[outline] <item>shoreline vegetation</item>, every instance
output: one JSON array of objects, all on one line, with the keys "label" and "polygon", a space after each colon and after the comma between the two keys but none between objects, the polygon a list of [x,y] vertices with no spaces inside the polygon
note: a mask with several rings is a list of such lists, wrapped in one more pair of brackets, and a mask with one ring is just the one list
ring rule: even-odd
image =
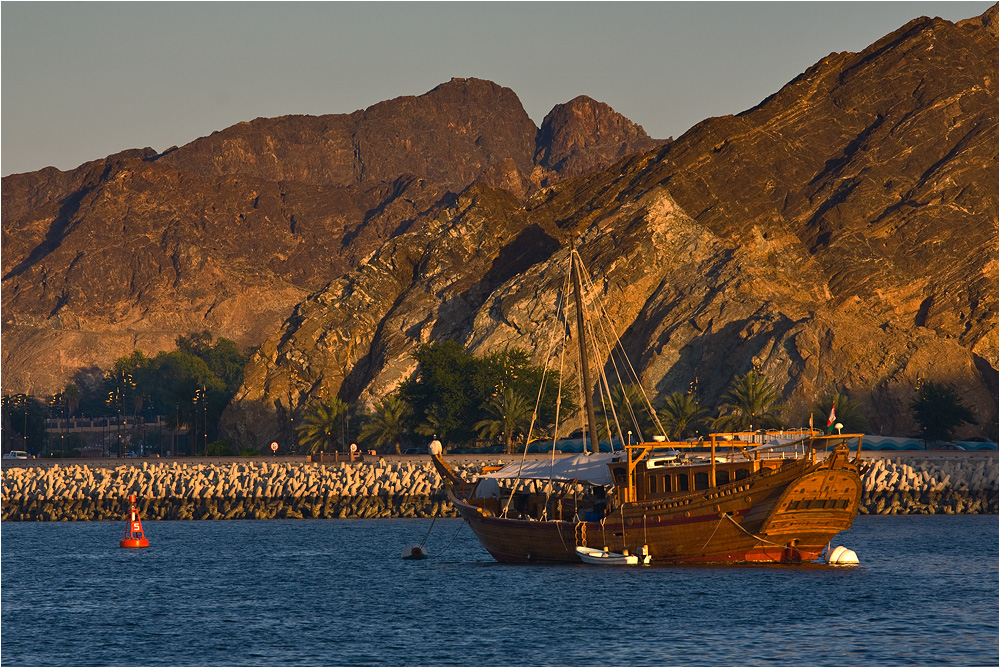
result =
[{"label": "shoreline vegetation", "polygon": [[[286,460],[247,459],[209,462],[148,460],[134,463],[39,463],[5,466],[2,472],[2,521],[121,521],[127,509],[128,494],[135,493],[143,520],[288,519],[323,518],[421,518],[457,516],[431,463],[423,458],[385,458],[356,462],[314,463]],[[946,455],[926,452],[888,456],[865,452],[861,514],[998,514],[998,473],[996,453]],[[486,465],[496,464],[502,458],[455,458],[456,470],[470,481]]]},{"label": "shoreline vegetation", "polygon": [[[271,445],[284,457],[319,452],[349,452],[348,444],[359,445],[362,451],[399,454],[434,437],[452,448],[500,447],[504,453],[516,453],[533,440],[580,436],[579,432],[567,433],[568,417],[580,408],[571,396],[560,396],[561,374],[534,364],[526,351],[515,347],[477,357],[458,341],[444,340],[422,345],[411,355],[417,366],[412,376],[372,403],[348,402],[338,395],[301,396],[292,407],[292,397],[249,438],[232,419],[225,428],[221,421],[241,385],[250,350],[242,352],[227,338],[214,339],[208,330],[178,337],[176,350],[149,358],[140,349],[116,361],[113,368],[72,384],[45,401],[22,394],[3,396],[3,451],[24,451],[47,459],[154,454],[211,457],[267,455]],[[861,401],[835,389],[818,396],[811,407],[788,408],[777,385],[756,367],[732,377],[726,391],[713,399],[701,396],[697,377],[683,390],[649,392],[636,382],[613,386],[593,417],[596,432],[590,440],[623,442],[656,434],[680,441],[718,431],[748,431],[811,424],[829,414],[828,429],[843,429],[844,433],[875,433]],[[996,442],[990,428],[979,429],[976,419],[951,384],[919,381],[909,410],[924,446],[949,442],[961,430],[975,440]],[[618,427],[618,416],[630,416]]]}]

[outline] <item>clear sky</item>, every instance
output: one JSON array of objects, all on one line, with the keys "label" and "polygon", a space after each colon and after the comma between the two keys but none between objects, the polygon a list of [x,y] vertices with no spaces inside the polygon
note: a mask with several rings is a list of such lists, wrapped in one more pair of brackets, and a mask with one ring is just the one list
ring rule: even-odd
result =
[{"label": "clear sky", "polygon": [[552,107],[583,93],[608,104],[658,138],[676,137],[704,118],[743,111],[762,100],[831,51],[857,51],[921,14],[956,21],[983,13],[993,2],[554,2],[403,2],[64,3],[4,1],[1,6],[0,172],[4,175],[54,166],[64,170],[127,148],[151,147],[160,152],[244,120],[293,114],[348,113],[396,96],[421,94],[455,76],[488,79],[513,89],[537,126]]}]

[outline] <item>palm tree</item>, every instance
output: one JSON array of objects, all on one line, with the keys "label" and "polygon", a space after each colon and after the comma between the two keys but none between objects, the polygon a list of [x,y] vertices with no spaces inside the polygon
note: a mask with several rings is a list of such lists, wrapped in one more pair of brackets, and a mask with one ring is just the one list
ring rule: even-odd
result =
[{"label": "palm tree", "polygon": [[596,408],[595,413],[597,431],[599,439],[610,438],[609,425],[613,433],[615,429],[615,416],[617,416],[618,423],[623,431],[636,430],[636,439],[651,436],[654,430],[654,425],[643,389],[637,384],[625,384],[612,387],[611,392],[610,405],[606,404]]},{"label": "palm tree", "polygon": [[424,420],[414,428],[414,432],[420,435],[446,441],[448,429],[442,416],[443,410],[440,405],[436,403],[432,403],[427,409],[425,413]]},{"label": "palm tree", "polygon": [[374,413],[369,417],[369,421],[360,429],[359,438],[365,441],[370,441],[376,449],[380,449],[390,443],[394,443],[396,454],[401,454],[401,444],[403,431],[412,411],[411,406],[397,395],[390,394],[385,397],[376,405]]},{"label": "palm tree", "polygon": [[530,424],[533,411],[531,404],[520,392],[509,386],[505,386],[502,392],[494,396],[481,407],[490,416],[475,423],[474,427],[479,433],[481,437],[492,439],[503,437],[506,453],[513,453],[513,443],[517,437],[523,435]]},{"label": "palm tree", "polygon": [[744,375],[735,379],[726,394],[722,395],[722,403],[719,407],[720,415],[713,423],[713,429],[729,431],[748,431],[757,428],[782,427],[783,423],[777,414],[784,408],[778,403],[781,398],[781,393],[768,379],[755,370],[751,370]]},{"label": "palm tree", "polygon": [[666,436],[671,440],[681,440],[690,436],[702,426],[703,419],[707,412],[699,403],[692,393],[674,392],[666,397],[664,404],[657,412],[659,418],[666,431]]},{"label": "palm tree", "polygon": [[331,397],[327,402],[318,401],[310,405],[302,419],[301,423],[295,427],[298,443],[308,448],[308,452],[313,453],[319,451],[335,450],[339,441],[338,436],[343,427],[343,422],[348,410],[348,405],[337,397]]},{"label": "palm tree", "polygon": [[66,405],[67,417],[72,417],[79,407],[82,394],[80,390],[76,384],[70,382],[66,387],[63,393],[63,397]]},{"label": "palm tree", "polygon": [[814,405],[813,412],[818,418],[815,423],[818,428],[823,428],[832,406],[835,412],[836,422],[841,423],[846,433],[862,433],[868,430],[868,421],[860,405],[847,396],[836,391],[827,395]]}]

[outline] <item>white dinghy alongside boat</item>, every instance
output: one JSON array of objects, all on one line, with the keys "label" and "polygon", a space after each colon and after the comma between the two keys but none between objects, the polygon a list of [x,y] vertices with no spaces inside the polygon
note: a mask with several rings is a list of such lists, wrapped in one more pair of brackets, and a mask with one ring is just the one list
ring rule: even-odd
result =
[{"label": "white dinghy alongside boat", "polygon": [[[576,546],[576,553],[584,563],[595,565],[615,565],[619,566],[630,565],[637,565],[640,560],[638,555],[611,552],[606,549],[602,550],[580,546]],[[650,558],[648,555],[643,557],[642,564],[649,564]]]}]

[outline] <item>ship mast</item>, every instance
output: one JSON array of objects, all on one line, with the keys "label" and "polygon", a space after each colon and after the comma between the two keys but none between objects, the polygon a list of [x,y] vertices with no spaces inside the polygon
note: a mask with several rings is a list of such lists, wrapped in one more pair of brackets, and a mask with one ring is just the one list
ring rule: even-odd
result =
[{"label": "ship mast", "polygon": [[584,396],[590,442],[590,451],[596,454],[599,450],[596,429],[596,421],[593,403],[593,388],[591,384],[585,339],[585,330],[583,305],[580,274],[582,261],[575,248],[571,248],[571,273],[573,280],[574,293],[577,315],[577,329],[580,359],[584,391]]}]

